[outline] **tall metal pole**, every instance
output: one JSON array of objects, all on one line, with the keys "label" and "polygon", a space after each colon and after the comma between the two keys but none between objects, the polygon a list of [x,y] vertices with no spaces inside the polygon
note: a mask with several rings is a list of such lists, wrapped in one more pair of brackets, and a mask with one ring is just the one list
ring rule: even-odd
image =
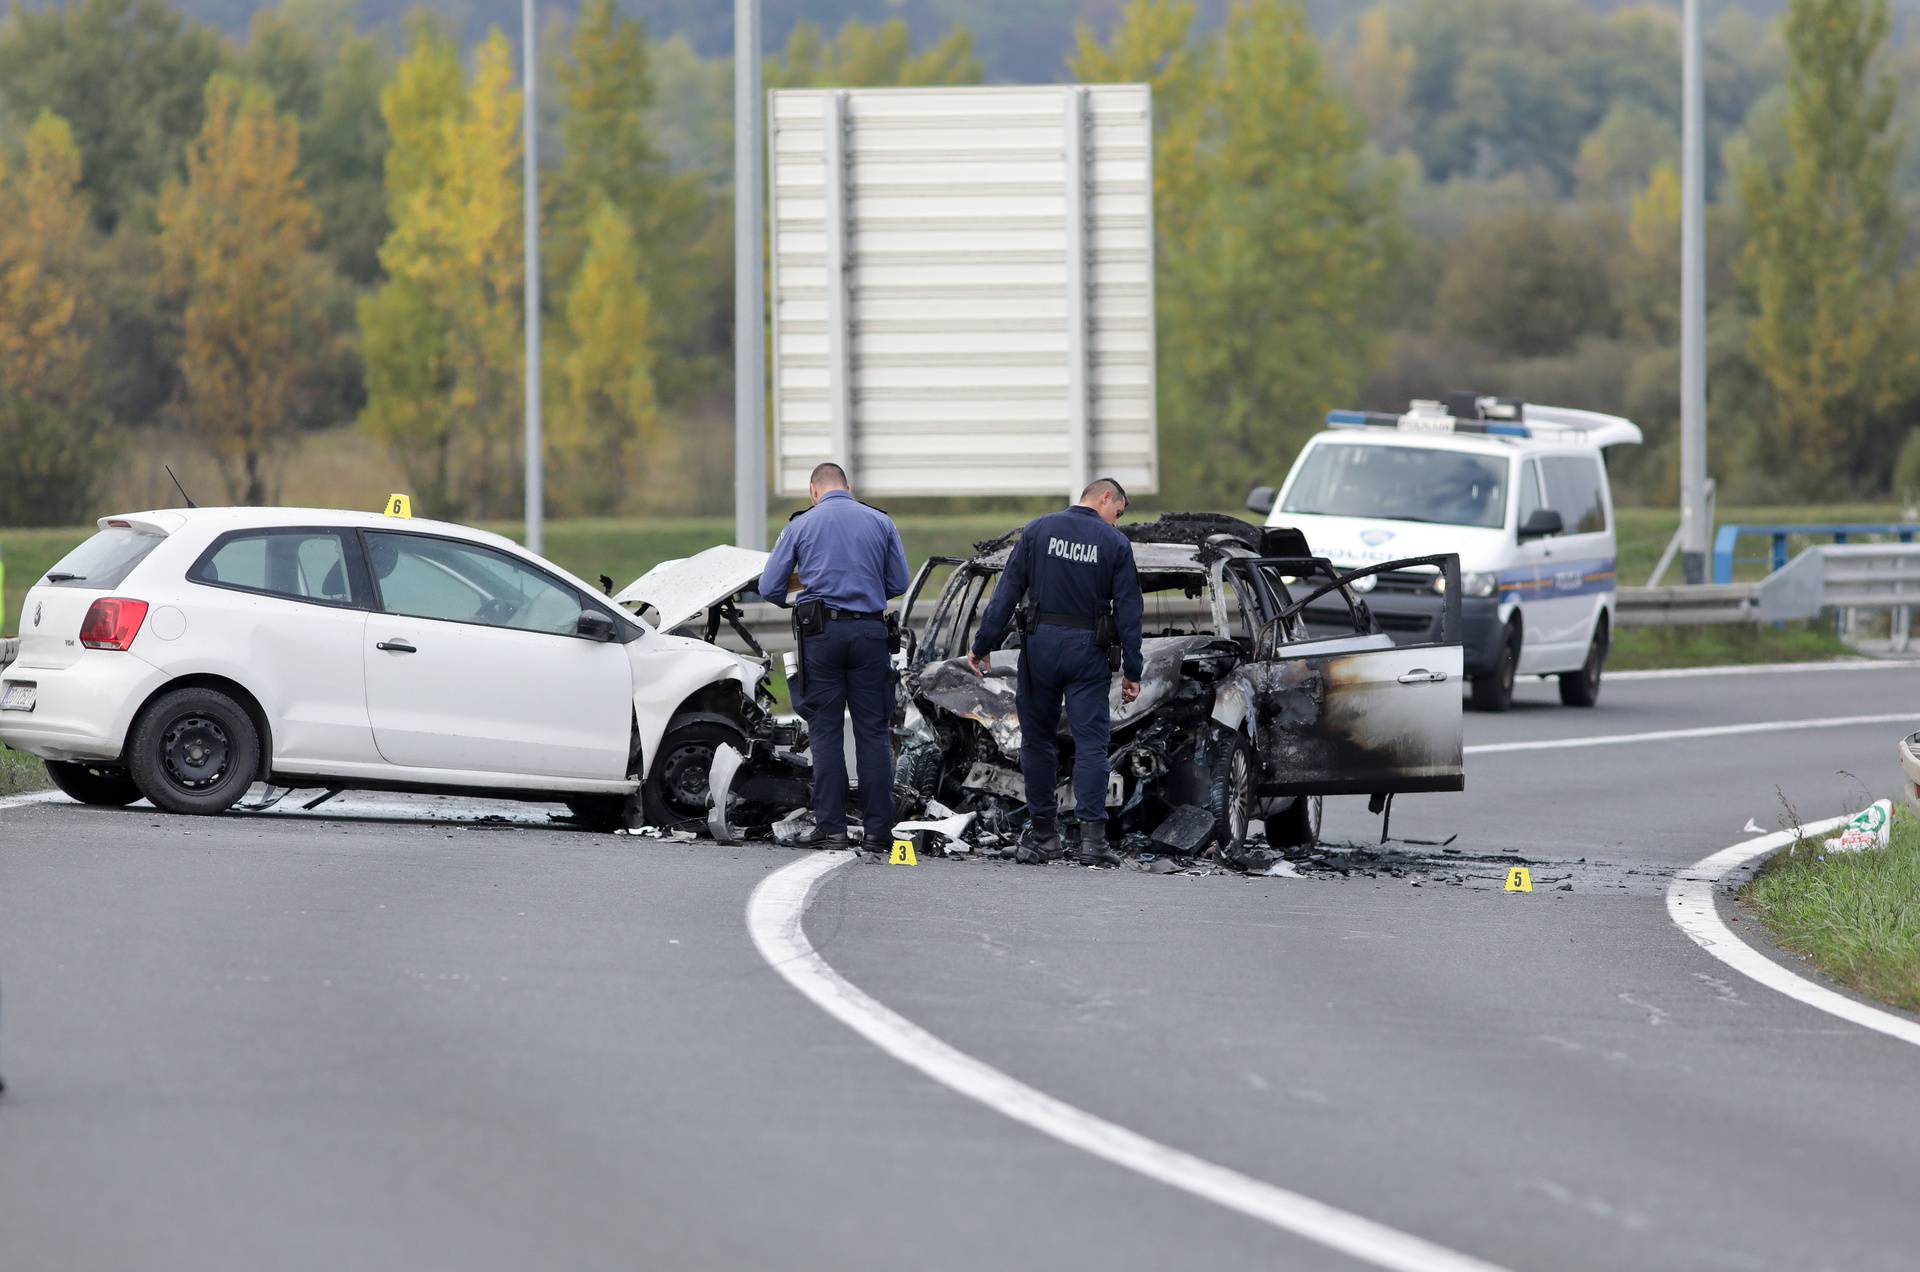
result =
[{"label": "tall metal pole", "polygon": [[1704,147],[1699,0],[1685,0],[1683,20],[1683,193],[1682,228],[1681,391],[1681,543],[1684,578],[1689,585],[1707,581],[1707,557],[1712,530],[1707,498],[1704,246]]},{"label": "tall metal pole", "polygon": [[525,546],[536,554],[544,551],[543,451],[541,407],[541,312],[539,190],[537,140],[536,71],[537,55],[533,0],[522,0],[523,40],[523,127],[525,371],[524,376],[525,441]]},{"label": "tall metal pole", "polygon": [[735,272],[735,398],[736,543],[751,549],[764,549],[767,535],[767,486],[764,420],[764,327],[761,44],[759,0],[735,0]]}]

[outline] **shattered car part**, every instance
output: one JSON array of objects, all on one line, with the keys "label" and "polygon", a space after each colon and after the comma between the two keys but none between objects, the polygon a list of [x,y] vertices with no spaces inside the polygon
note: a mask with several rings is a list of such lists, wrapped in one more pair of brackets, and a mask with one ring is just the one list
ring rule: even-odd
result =
[{"label": "shattered car part", "polygon": [[943,841],[942,848],[948,854],[970,852],[970,847],[963,837],[967,828],[976,819],[977,813],[968,812],[951,815],[937,820],[908,821],[896,823],[891,833],[897,839],[910,837],[919,832],[938,837]]}]

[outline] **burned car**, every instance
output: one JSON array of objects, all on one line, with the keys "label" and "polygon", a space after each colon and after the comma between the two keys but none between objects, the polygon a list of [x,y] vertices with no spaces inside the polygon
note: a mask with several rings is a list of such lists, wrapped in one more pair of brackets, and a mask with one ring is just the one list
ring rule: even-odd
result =
[{"label": "burned car", "polygon": [[[1239,858],[1256,819],[1273,846],[1306,845],[1317,839],[1325,795],[1372,795],[1376,811],[1395,793],[1463,789],[1457,559],[1449,555],[1387,562],[1344,573],[1310,554],[1297,530],[1257,528],[1225,515],[1181,514],[1122,528],[1132,541],[1145,604],[1142,690],[1136,702],[1123,704],[1119,672],[1112,679],[1108,816],[1130,849]],[[923,565],[902,611],[906,637],[896,727],[896,788],[904,820],[931,805],[976,814],[976,831],[1010,842],[1026,821],[1016,697],[1021,634],[1012,630],[983,678],[972,673],[964,657],[1017,537],[1017,531],[983,544],[969,558],[936,558]],[[1354,583],[1389,570],[1438,573],[1450,602],[1432,644],[1396,646],[1371,617]],[[1070,825],[1072,737],[1064,718],[1059,735],[1062,816]],[[1328,605],[1344,606],[1349,624],[1330,634],[1322,619]],[[946,576],[937,598],[923,608],[921,596],[936,573]],[[1310,633],[1301,614],[1311,604],[1318,620]]]}]

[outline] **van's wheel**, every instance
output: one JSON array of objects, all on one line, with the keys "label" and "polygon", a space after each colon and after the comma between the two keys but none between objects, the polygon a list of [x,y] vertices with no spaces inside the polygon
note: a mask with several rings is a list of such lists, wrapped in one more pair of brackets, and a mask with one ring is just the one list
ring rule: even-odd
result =
[{"label": "van's wheel", "polygon": [[1581,669],[1559,675],[1559,692],[1562,703],[1569,706],[1590,707],[1596,705],[1599,696],[1602,674],[1610,643],[1610,636],[1607,622],[1603,617],[1597,625],[1586,659]]},{"label": "van's wheel", "polygon": [[133,803],[143,796],[128,772],[123,769],[90,765],[84,762],[68,762],[47,760],[45,764],[49,777],[56,787],[75,801],[92,806],[119,807]]},{"label": "van's wheel", "polygon": [[1306,796],[1295,797],[1292,804],[1277,817],[1267,820],[1267,832],[1269,843],[1277,847],[1310,847],[1318,842],[1323,818],[1323,797],[1318,795]]},{"label": "van's wheel", "polygon": [[1237,861],[1243,852],[1254,801],[1255,773],[1253,752],[1242,735],[1236,733],[1224,734],[1211,771],[1207,806],[1214,818],[1213,842],[1216,855],[1227,861]]},{"label": "van's wheel", "polygon": [[1510,623],[1506,628],[1498,661],[1492,671],[1471,677],[1471,705],[1476,710],[1487,712],[1505,712],[1511,704],[1521,647],[1521,632]]},{"label": "van's wheel", "polygon": [[744,754],[748,745],[745,735],[738,727],[708,719],[669,725],[642,788],[644,814],[648,823],[660,827],[705,827],[710,802],[709,775],[714,755],[721,744],[731,745]]},{"label": "van's wheel", "polygon": [[127,749],[128,769],[139,792],[158,808],[180,814],[210,814],[224,811],[239,801],[260,773],[260,737],[248,712],[230,696],[209,688],[188,688],[166,693],[147,707],[132,729]]}]

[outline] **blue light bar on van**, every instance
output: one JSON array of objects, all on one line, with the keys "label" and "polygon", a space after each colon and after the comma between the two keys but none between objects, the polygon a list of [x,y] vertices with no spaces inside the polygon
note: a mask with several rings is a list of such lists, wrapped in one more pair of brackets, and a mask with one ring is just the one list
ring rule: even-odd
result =
[{"label": "blue light bar on van", "polygon": [[1328,413],[1326,420],[1328,427],[1376,427],[1393,428],[1409,432],[1457,433],[1524,438],[1532,436],[1523,424],[1482,420],[1462,420],[1445,414],[1411,413],[1404,415],[1346,410],[1335,410]]}]

